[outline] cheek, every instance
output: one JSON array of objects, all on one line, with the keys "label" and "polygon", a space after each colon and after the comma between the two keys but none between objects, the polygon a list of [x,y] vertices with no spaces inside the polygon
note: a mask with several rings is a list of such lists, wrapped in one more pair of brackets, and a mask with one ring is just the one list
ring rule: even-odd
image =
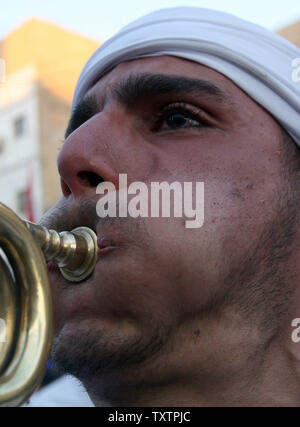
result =
[{"label": "cheek", "polygon": [[64,297],[61,292],[58,291],[57,283],[53,283],[56,281],[53,277],[50,277],[52,295],[53,305],[54,327],[54,333],[56,336],[63,326],[64,322],[65,315],[65,311],[64,302],[65,302]]},{"label": "cheek", "polygon": [[258,242],[262,230],[266,222],[270,221],[272,215],[274,203],[273,199],[274,191],[273,185],[264,186],[248,178],[241,180],[235,185],[217,180],[206,184],[205,188],[204,223],[201,228],[189,229],[185,228],[185,219],[172,219],[166,222],[159,227],[153,227],[151,232],[161,270],[172,284],[172,291],[177,297],[176,303],[182,307],[181,314],[188,314],[195,313],[206,306],[215,296],[223,293],[224,278],[230,270],[238,266],[252,246]]},{"label": "cheek", "polygon": [[[152,247],[151,248],[152,267],[159,273],[159,282],[153,282],[151,288],[161,295],[165,305],[172,314],[180,319],[196,314],[210,301],[216,290],[216,285],[220,281],[216,280],[215,271],[216,273],[215,263],[216,239],[214,239],[212,234],[208,236],[205,227],[194,229],[189,229],[185,227],[185,218],[177,218],[165,219],[161,218],[155,222],[152,219],[151,226]],[[152,268],[149,266],[148,270]]]},{"label": "cheek", "polygon": [[262,232],[268,223],[272,221],[276,205],[277,189],[274,182],[265,182],[257,177],[250,177],[246,175],[245,177],[225,182],[216,182],[211,185],[207,185],[207,189],[205,201],[205,218],[204,225],[202,229],[206,249],[213,259],[205,260],[211,269],[215,281],[222,281],[227,272],[238,266],[244,261],[246,256],[252,248],[258,244]]}]

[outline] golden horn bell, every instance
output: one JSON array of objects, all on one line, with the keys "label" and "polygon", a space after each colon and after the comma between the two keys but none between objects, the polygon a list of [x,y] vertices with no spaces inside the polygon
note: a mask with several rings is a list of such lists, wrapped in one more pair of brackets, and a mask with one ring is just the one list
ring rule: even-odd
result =
[{"label": "golden horn bell", "polygon": [[0,406],[19,406],[26,401],[39,385],[43,378],[52,343],[53,327],[52,299],[47,268],[45,260],[50,260],[59,267],[62,274],[69,282],[81,282],[91,275],[97,261],[97,238],[94,232],[86,227],[80,227],[68,232],[58,232],[20,219],[11,209],[0,203],[0,378]]}]

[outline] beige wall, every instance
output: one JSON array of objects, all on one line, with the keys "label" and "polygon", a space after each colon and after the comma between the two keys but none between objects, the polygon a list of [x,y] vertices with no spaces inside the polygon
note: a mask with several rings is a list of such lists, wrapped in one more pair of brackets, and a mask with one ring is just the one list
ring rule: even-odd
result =
[{"label": "beige wall", "polygon": [[[6,36],[0,43],[0,57],[6,61],[6,69],[7,81],[0,85],[0,120],[2,119],[2,131],[8,133],[11,126],[11,120],[7,120],[7,111],[12,111],[20,105],[25,105],[23,101],[28,97],[34,99],[36,107],[33,113],[24,107],[21,113],[28,117],[30,125],[36,129],[34,136],[30,135],[16,153],[20,159],[19,164],[10,171],[17,187],[25,179],[20,179],[19,171],[27,165],[28,150],[35,143],[34,159],[37,171],[34,175],[34,179],[40,190],[36,196],[36,204],[40,207],[39,214],[49,209],[57,200],[60,195],[59,177],[56,165],[56,159],[63,140],[70,114],[70,107],[75,85],[82,68],[89,57],[99,46],[100,42],[89,39],[50,22],[38,19],[30,19]],[[32,96],[30,91],[33,84],[37,92]],[[6,189],[12,194],[12,186],[7,184]],[[14,145],[10,145],[7,154],[11,153]],[[12,161],[17,156],[13,152]],[[2,156],[0,163],[4,161]]]},{"label": "beige wall", "polygon": [[5,37],[2,42],[3,56],[7,64],[7,74],[14,73],[26,66],[33,61],[37,71],[37,78],[43,86],[48,88],[53,93],[66,101],[71,102],[75,85],[83,66],[92,53],[100,46],[100,42],[94,41],[62,28],[55,24],[39,19],[31,19]]},{"label": "beige wall", "polygon": [[300,21],[298,21],[284,28],[279,30],[278,33],[279,34],[288,40],[300,47]]},{"label": "beige wall", "polygon": [[59,150],[63,143],[64,135],[70,115],[70,105],[67,103],[56,97],[44,88],[40,86],[39,89],[39,104],[40,142],[41,174],[43,181],[42,185],[43,197],[43,210],[45,211],[55,204],[61,193],[59,177],[57,170],[56,161]]}]

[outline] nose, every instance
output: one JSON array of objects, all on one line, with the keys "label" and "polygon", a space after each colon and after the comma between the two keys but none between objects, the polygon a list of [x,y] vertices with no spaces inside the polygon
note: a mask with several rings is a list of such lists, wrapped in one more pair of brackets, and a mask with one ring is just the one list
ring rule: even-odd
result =
[{"label": "nose", "polygon": [[118,168],[113,160],[112,152],[110,146],[114,142],[110,140],[114,137],[108,134],[107,130],[108,122],[98,117],[94,117],[81,126],[70,135],[65,142],[58,156],[58,169],[61,179],[61,186],[63,194],[66,198],[71,195],[76,199],[88,194],[95,196],[98,184],[105,181],[112,182],[118,189]]}]

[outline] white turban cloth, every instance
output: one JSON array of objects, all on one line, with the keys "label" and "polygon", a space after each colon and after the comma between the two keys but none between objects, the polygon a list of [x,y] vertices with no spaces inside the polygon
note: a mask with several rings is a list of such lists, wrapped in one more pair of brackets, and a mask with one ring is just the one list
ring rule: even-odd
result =
[{"label": "white turban cloth", "polygon": [[155,56],[169,55],[194,61],[200,64],[205,65],[225,75],[274,116],[281,125],[300,147],[300,82],[300,78],[293,78],[296,71],[292,64],[300,64],[300,49],[280,36],[255,24],[246,21],[226,13],[203,8],[187,7],[177,7],[156,11],[138,19],[125,27],[101,46],[91,57],[83,69],[76,86],[72,108],[74,109],[85,94],[103,75],[122,62],[134,59]]}]

